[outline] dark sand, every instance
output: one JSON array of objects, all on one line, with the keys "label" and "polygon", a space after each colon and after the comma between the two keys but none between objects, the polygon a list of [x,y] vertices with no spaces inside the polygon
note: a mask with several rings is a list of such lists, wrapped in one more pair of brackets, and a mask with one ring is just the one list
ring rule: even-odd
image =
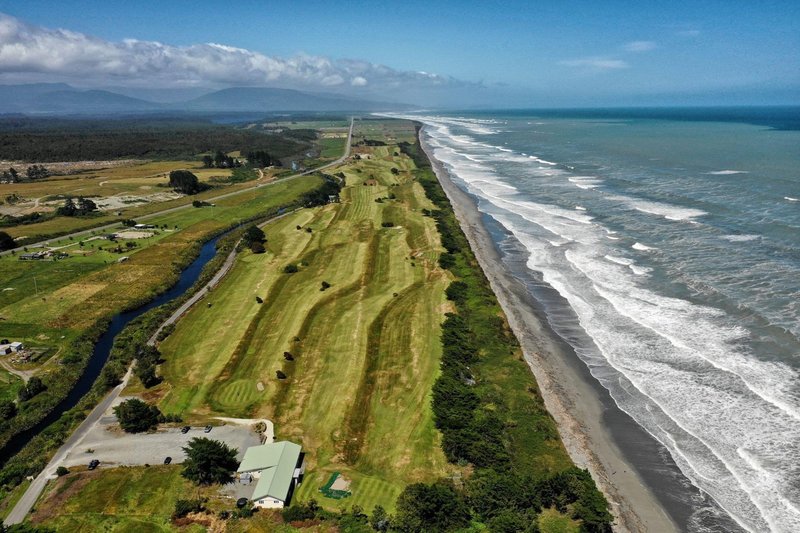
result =
[{"label": "dark sand", "polygon": [[422,138],[422,144],[447,195],[452,203],[456,216],[520,343],[526,359],[537,381],[547,408],[557,422],[562,439],[571,458],[579,467],[588,469],[609,501],[615,518],[614,531],[646,531],[667,533],[678,531],[678,527],[626,457],[609,428],[610,423],[625,426],[628,453],[635,449],[645,453],[658,453],[658,445],[626,415],[616,408],[608,394],[591,376],[586,367],[566,343],[553,333],[542,316],[540,308],[523,281],[514,276],[504,263],[472,197],[452,182],[447,172],[434,157]]}]

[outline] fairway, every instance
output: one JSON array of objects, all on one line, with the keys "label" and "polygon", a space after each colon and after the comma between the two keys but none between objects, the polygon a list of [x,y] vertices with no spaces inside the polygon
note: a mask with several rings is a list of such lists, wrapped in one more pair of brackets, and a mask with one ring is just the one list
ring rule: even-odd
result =
[{"label": "fairway", "polygon": [[[370,510],[376,503],[392,510],[396,497],[407,483],[436,479],[455,468],[445,462],[430,411],[430,390],[440,368],[440,322],[450,307],[444,295],[449,276],[436,265],[441,247],[433,219],[423,216],[422,209],[432,209],[420,185],[406,172],[414,163],[391,147],[354,147],[360,157],[330,171],[343,173],[346,181],[340,203],[298,212],[265,227],[267,254],[242,253],[232,271],[206,299],[210,305],[194,307],[160,346],[165,362],[160,369],[166,380],[154,389],[162,410],[200,421],[212,416],[265,417],[275,422],[277,437],[301,442],[307,454],[308,476],[296,495],[299,499],[317,498],[325,507],[339,508],[356,504]],[[352,481],[352,496],[342,500],[325,499],[317,491],[336,470]],[[297,265],[297,273],[284,273],[285,265]],[[407,124],[393,135],[394,139],[406,135]],[[384,139],[392,123],[378,129]],[[321,291],[323,280],[331,286]],[[279,370],[286,378],[276,378]]]}]

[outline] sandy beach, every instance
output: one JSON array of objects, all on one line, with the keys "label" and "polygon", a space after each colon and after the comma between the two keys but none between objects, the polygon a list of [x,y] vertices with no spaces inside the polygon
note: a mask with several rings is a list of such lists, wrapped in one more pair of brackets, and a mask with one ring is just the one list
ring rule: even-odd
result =
[{"label": "sandy beach", "polygon": [[556,421],[563,441],[572,459],[579,467],[588,469],[608,499],[615,518],[614,531],[627,532],[651,531],[660,533],[678,531],[677,526],[625,456],[607,426],[610,399],[589,374],[585,366],[565,343],[548,328],[535,301],[523,283],[506,268],[473,198],[450,180],[448,173],[434,157],[422,136],[421,141],[439,180],[452,204],[457,218],[519,341],[526,359],[537,381],[547,408]]}]

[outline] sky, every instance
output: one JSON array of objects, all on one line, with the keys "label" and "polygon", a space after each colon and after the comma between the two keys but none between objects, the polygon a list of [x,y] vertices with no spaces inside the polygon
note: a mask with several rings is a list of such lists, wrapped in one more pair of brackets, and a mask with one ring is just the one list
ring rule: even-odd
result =
[{"label": "sky", "polygon": [[220,88],[230,86],[270,86],[349,95],[428,106],[467,107],[526,107],[678,105],[800,104],[800,1],[648,1],[491,1],[291,1],[107,0],[0,0],[0,83],[63,81],[79,87],[178,88]]}]

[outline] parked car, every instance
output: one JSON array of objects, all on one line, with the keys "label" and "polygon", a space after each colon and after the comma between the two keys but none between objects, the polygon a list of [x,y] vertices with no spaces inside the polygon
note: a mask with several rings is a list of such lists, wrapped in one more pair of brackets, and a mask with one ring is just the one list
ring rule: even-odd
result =
[{"label": "parked car", "polygon": [[167,456],[164,461],[165,466],[166,465],[169,465],[172,461],[172,457],[168,456]]},{"label": "parked car", "polygon": [[93,470],[97,468],[98,465],[99,467],[100,461],[96,459],[92,459],[94,460],[91,460],[88,466],[89,471],[90,470]]},{"label": "parked car", "polygon": [[206,433],[210,433],[212,429],[212,427],[211,425],[207,425],[206,427],[205,425],[204,432]]},{"label": "parked car", "polygon": [[189,427],[191,426],[185,426],[181,429],[181,433],[184,434],[188,433],[191,428]]}]

